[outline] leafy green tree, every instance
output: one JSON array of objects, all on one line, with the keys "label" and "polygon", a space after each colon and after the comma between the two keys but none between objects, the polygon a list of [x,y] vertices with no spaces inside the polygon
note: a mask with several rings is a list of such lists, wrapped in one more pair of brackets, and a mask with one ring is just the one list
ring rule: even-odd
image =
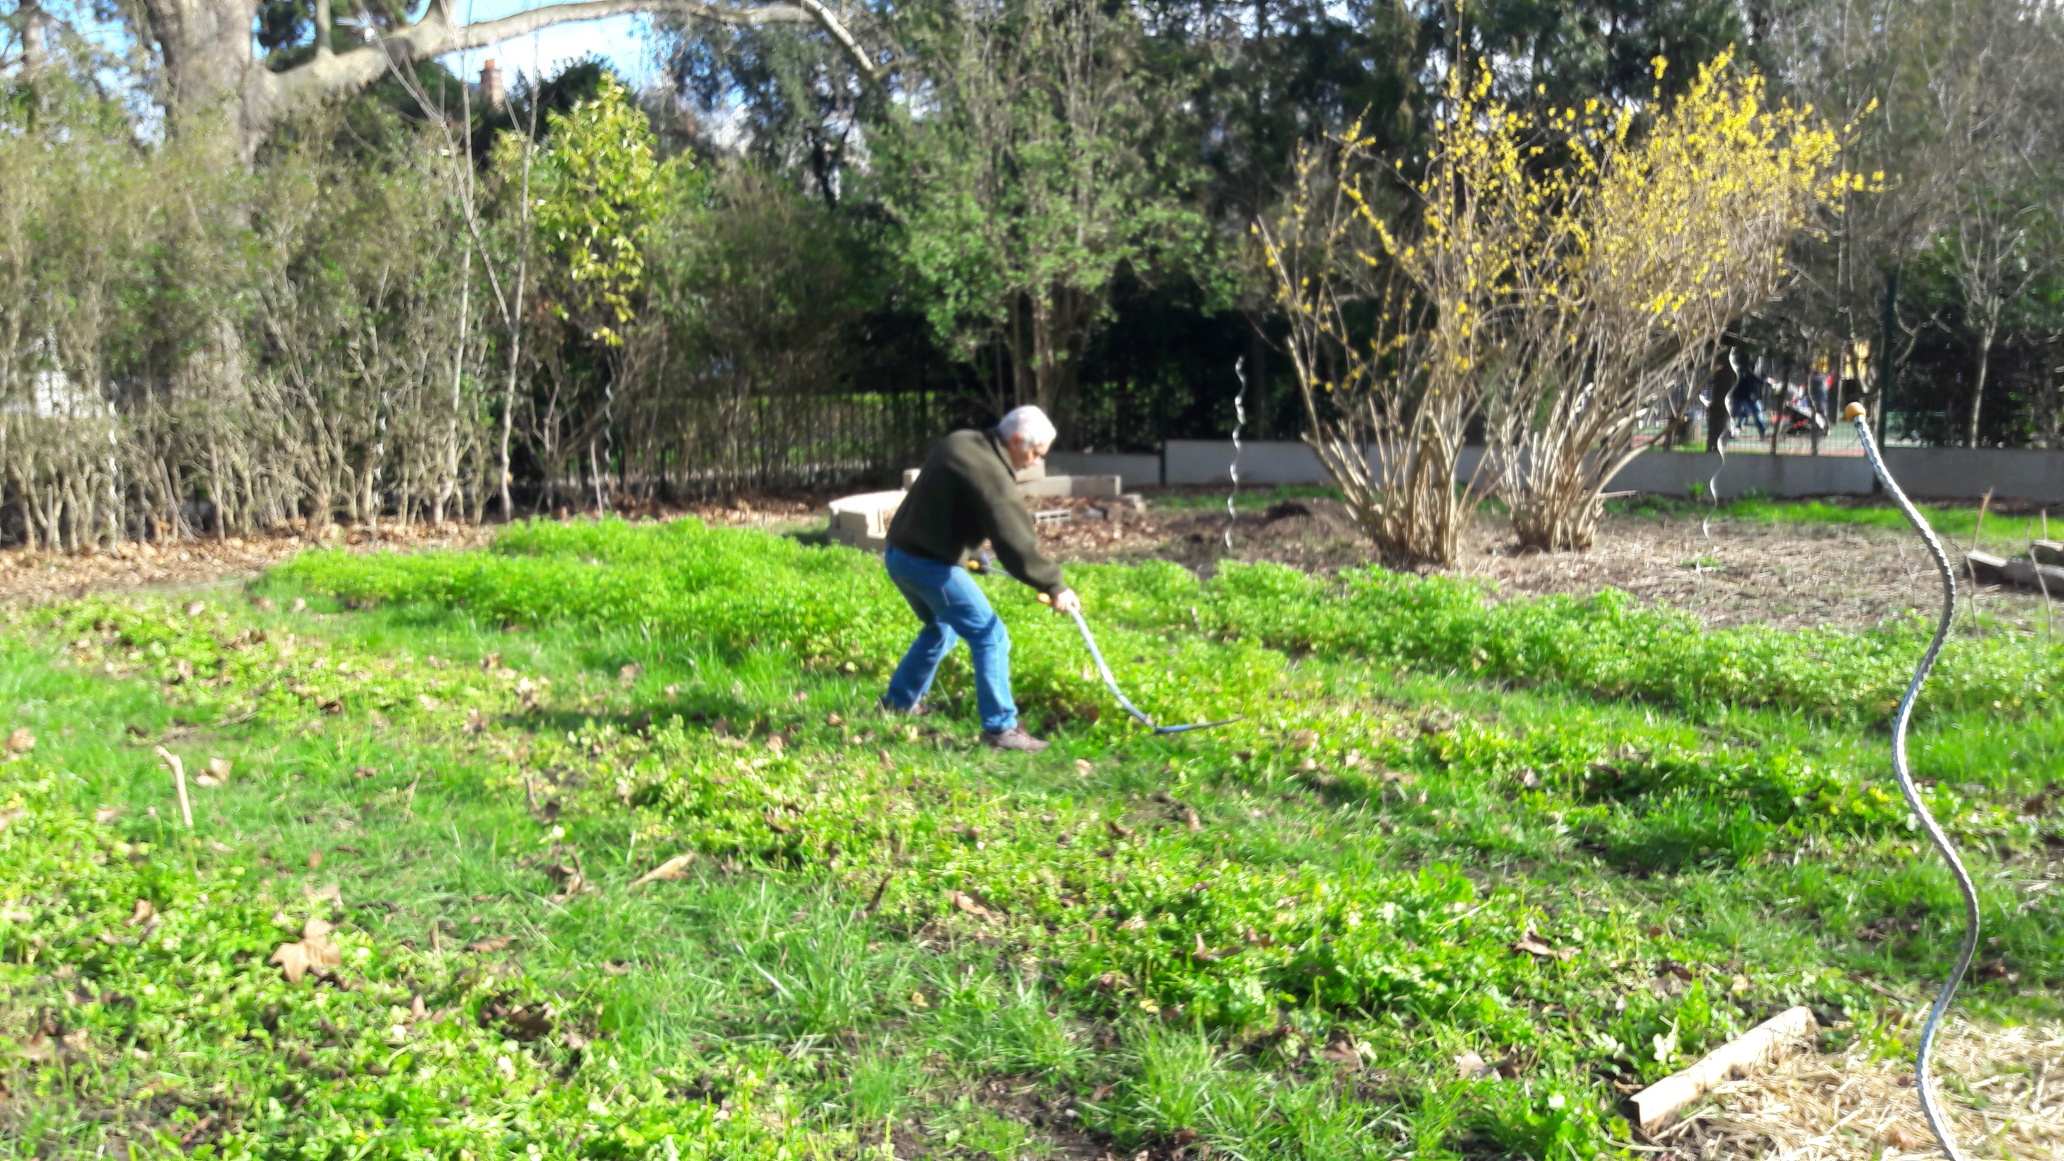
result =
[{"label": "leafy green tree", "polygon": [[905,76],[906,90],[918,95],[884,131],[880,145],[882,201],[897,225],[893,244],[937,334],[957,357],[978,364],[984,351],[1000,351],[1004,364],[985,377],[994,404],[1035,403],[1050,409],[1071,395],[1092,330],[1107,316],[1114,275],[1122,268],[1179,267],[1199,255],[1209,235],[1196,199],[1204,175],[1194,156],[1165,134],[1171,93],[1144,68],[1142,31],[1133,16],[1083,0],[976,0],[939,9],[914,22],[909,37],[922,77]]},{"label": "leafy green tree", "polygon": [[645,240],[663,206],[681,190],[693,168],[685,155],[662,162],[656,156],[650,123],[622,85],[611,77],[594,99],[576,104],[568,113],[550,115],[547,143],[536,159],[534,221],[543,254],[557,278],[550,304],[557,317],[577,327],[587,339],[606,347],[622,346],[622,328],[636,320],[636,302],[645,282]]}]

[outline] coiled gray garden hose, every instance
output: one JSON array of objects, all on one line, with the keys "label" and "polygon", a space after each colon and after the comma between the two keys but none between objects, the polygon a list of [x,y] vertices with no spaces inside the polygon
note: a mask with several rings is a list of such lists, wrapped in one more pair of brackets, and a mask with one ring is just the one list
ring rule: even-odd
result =
[{"label": "coiled gray garden hose", "polygon": [[1918,694],[1944,645],[1953,619],[1956,601],[1953,569],[1945,550],[1927,522],[1887,470],[1870,429],[1863,405],[1852,401],[1844,415],[1854,422],[1862,446],[1874,471],[1905,516],[1930,549],[1942,581],[1944,604],[1935,632],[1898,707],[1892,734],[1892,766],[1904,798],[1956,879],[1964,901],[1967,930],[1959,956],[1932,1007],[1921,1034],[1916,1061],[1916,1088],[1924,1115],[1948,1159],[1964,1161],[1929,1081],[1929,1059],[1940,1023],[1972,961],[1980,935],[1979,902],[1973,881],[1953,846],[1920,797],[1908,765],[1906,735]]}]

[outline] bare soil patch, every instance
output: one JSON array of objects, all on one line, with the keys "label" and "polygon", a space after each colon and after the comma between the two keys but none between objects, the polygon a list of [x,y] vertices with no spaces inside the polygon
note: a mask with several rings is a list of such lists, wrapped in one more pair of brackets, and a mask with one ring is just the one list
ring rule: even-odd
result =
[{"label": "bare soil patch", "polygon": [[76,553],[39,552],[20,549],[0,551],[0,601],[29,602],[81,597],[97,592],[145,588],[185,588],[253,576],[313,546],[343,547],[353,552],[416,551],[433,548],[472,548],[492,540],[494,527],[453,523],[440,528],[332,528],[332,535],[306,536],[286,533],[248,537],[203,537],[175,543],[125,543],[112,548]]},{"label": "bare soil patch", "polygon": [[[1759,623],[1792,629],[1815,626],[1869,627],[1915,608],[1932,617],[1939,598],[1935,571],[1924,546],[1909,532],[1867,526],[1689,518],[1640,514],[1607,516],[1596,547],[1583,553],[1538,553],[1519,550],[1503,518],[1482,512],[1466,534],[1458,574],[1488,580],[1501,595],[1560,593],[1588,596],[1610,587],[1625,590],[1644,605],[1676,607],[1713,626]],[[1320,497],[1280,501],[1230,522],[1223,509],[1180,509],[1098,518],[1081,510],[1102,508],[1094,501],[1068,501],[1082,519],[1042,526],[1042,537],[1066,561],[1170,559],[1207,575],[1226,560],[1269,560],[1324,574],[1368,564],[1375,558],[1342,502]],[[2043,629],[2044,613],[2041,595],[1997,586],[1979,586],[1974,595],[1981,610],[2024,628]],[[1958,589],[1968,598],[1975,590],[1962,575]]]}]

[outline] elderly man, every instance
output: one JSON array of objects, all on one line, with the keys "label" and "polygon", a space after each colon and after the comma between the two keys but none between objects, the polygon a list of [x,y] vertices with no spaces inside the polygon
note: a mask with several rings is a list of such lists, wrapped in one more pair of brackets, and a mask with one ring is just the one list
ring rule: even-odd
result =
[{"label": "elderly man", "polygon": [[963,565],[985,538],[993,544],[998,561],[1011,576],[1049,596],[1061,612],[1079,609],[1079,598],[1064,585],[1059,567],[1040,552],[1033,520],[1016,487],[1016,474],[1043,460],[1056,434],[1053,424],[1038,407],[1024,406],[1009,412],[993,430],[954,432],[934,447],[890,525],[885,561],[887,572],[924,625],[892,677],[881,706],[890,712],[919,713],[938,666],[959,637],[969,642],[984,742],[995,749],[1038,753],[1048,745],[1020,728],[1009,682],[1009,636],[1004,625]]}]

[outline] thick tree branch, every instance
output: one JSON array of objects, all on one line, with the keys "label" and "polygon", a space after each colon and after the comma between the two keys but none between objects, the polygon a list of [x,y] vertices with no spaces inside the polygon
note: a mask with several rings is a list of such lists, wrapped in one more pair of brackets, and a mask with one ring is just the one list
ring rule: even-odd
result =
[{"label": "thick tree branch", "polygon": [[[312,105],[361,90],[383,76],[391,63],[405,64],[512,39],[546,27],[634,13],[691,17],[738,25],[802,24],[818,26],[833,38],[870,83],[880,76],[873,60],[837,16],[819,0],[797,0],[739,8],[693,0],[563,0],[497,19],[470,23],[453,22],[445,5],[433,4],[419,22],[377,43],[337,55],[323,55],[281,73],[255,73],[251,83],[263,87],[269,122]],[[250,127],[261,135],[270,124]]]}]

